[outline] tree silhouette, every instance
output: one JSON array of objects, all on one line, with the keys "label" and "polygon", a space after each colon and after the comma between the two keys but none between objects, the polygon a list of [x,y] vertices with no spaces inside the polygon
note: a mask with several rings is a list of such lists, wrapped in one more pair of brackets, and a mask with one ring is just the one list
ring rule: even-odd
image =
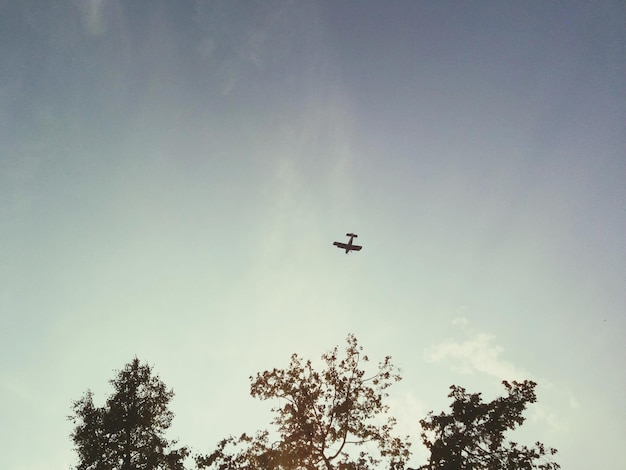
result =
[{"label": "tree silhouette", "polygon": [[114,386],[114,392],[107,400],[104,407],[96,407],[93,402],[93,394],[89,389],[80,400],[74,402],[72,408],[75,413],[68,418],[76,425],[71,435],[79,457],[78,470],[151,470],[162,469],[175,470],[184,469],[183,461],[189,453],[188,448],[170,449],[177,441],[169,442],[164,436],[172,421],[174,414],[168,410],[168,405],[174,395],[157,376],[153,375],[149,365],[140,363],[139,359],[135,358],[123,370],[119,371],[117,377],[109,382]]},{"label": "tree silhouette", "polygon": [[450,414],[442,413],[434,416],[431,411],[427,418],[420,421],[423,431],[421,435],[423,442],[430,451],[429,463],[422,466],[417,470],[555,470],[561,467],[548,458],[556,453],[556,449],[548,448],[538,441],[533,447],[521,446],[511,441],[505,442],[504,434],[508,429],[513,430],[524,422],[523,412],[527,404],[536,402],[535,382],[529,381],[508,383],[503,381],[509,396],[498,398],[488,403],[483,403],[479,393],[468,394],[464,388],[453,385],[449,397],[453,398]]},{"label": "tree silhouette", "polygon": [[196,456],[199,468],[211,467],[222,470],[250,470],[255,469],[278,470],[367,470],[380,467],[381,462],[386,461],[389,469],[402,470],[409,455],[409,442],[392,435],[395,419],[387,416],[388,406],[383,402],[387,395],[386,390],[392,383],[401,379],[389,356],[379,363],[373,375],[368,377],[363,367],[368,361],[354,335],[348,335],[345,357],[339,358],[338,347],[321,356],[326,368],[319,372],[314,369],[310,360],[304,361],[296,354],[292,355],[288,368],[265,371],[251,378],[251,395],[264,400],[277,398],[279,405],[271,410],[277,414],[272,422],[277,428],[277,440],[271,440],[269,431],[262,431],[253,436],[245,434],[238,438],[231,437],[222,441],[215,452],[208,456]]}]

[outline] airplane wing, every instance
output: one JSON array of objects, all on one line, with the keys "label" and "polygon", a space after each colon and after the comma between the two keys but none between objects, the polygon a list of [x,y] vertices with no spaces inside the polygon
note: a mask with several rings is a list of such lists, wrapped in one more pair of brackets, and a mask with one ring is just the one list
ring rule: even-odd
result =
[{"label": "airplane wing", "polygon": [[356,237],[356,234],[348,234],[349,237],[350,235],[350,239],[348,243],[337,242],[333,242],[333,245],[339,248],[344,249],[347,253],[350,251],[360,251],[362,248],[362,246],[356,245],[353,244],[353,238]]}]

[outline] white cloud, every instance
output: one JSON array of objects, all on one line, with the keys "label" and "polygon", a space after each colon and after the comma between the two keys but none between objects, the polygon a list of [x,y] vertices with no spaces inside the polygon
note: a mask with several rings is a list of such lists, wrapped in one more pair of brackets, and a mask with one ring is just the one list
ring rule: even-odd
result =
[{"label": "white cloud", "polygon": [[429,411],[426,405],[413,394],[407,391],[400,396],[393,396],[389,397],[390,415],[397,418],[396,433],[401,436],[409,435],[414,436],[420,429],[419,424],[419,420],[425,417]]},{"label": "white cloud", "polygon": [[452,324],[455,325],[459,325],[464,329],[469,326],[469,321],[464,317],[457,317],[452,320]]},{"label": "white cloud", "polygon": [[578,409],[580,408],[580,404],[572,392],[568,390],[567,392],[568,398],[568,402],[569,406],[573,409]]},{"label": "white cloud", "polygon": [[541,404],[537,403],[530,408],[530,414],[529,419],[531,423],[536,423],[553,432],[565,430],[565,425],[559,418],[557,414]]},{"label": "white cloud", "polygon": [[425,352],[425,358],[427,362],[434,363],[446,362],[454,369],[462,373],[471,374],[478,372],[493,376],[503,380],[529,379],[530,374],[501,358],[501,353],[505,350],[495,343],[495,336],[485,333],[475,331],[470,328],[467,318],[460,317],[453,320],[453,325],[459,325],[467,338],[460,341],[448,340],[429,348]]},{"label": "white cloud", "polygon": [[425,417],[429,410],[427,406],[412,393],[407,391],[399,396],[390,396],[388,401],[390,408],[390,415],[395,417],[397,421],[394,434],[399,437],[409,436],[411,444],[412,461],[417,462],[422,462],[426,460],[428,456],[426,449],[421,443],[419,435],[421,428],[418,422]]}]

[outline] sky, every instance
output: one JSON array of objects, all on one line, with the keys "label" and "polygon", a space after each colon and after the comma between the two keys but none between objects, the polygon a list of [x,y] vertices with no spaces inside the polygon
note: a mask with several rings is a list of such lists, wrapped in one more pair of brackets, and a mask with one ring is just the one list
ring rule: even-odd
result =
[{"label": "sky", "polygon": [[[412,436],[413,467],[425,463],[426,453],[419,440],[419,418],[448,409],[449,385],[457,384],[490,400],[505,393],[501,380],[535,380],[539,400],[526,411],[527,422],[510,437],[529,445],[538,440],[559,450],[556,460],[565,469],[626,467],[623,444],[626,433],[626,312],[626,10],[621,2],[329,1],[4,0],[0,2],[0,419],[1,469],[66,469],[77,463],[71,440],[71,405],[90,388],[100,406],[112,390],[107,382],[135,356],[148,363],[175,394],[170,408],[176,415],[168,436],[207,454],[225,436],[269,427],[271,404],[249,397],[250,375],[287,364],[292,353],[315,360],[354,333],[373,363],[390,354],[404,378],[390,389],[389,401],[400,433]],[[346,255],[331,244],[357,232],[362,251]]]}]

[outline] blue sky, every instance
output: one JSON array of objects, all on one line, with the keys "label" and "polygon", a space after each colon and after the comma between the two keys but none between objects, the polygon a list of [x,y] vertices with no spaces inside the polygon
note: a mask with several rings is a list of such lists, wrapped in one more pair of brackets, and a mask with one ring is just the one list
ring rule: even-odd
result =
[{"label": "blue sky", "polygon": [[[269,404],[250,399],[248,376],[265,369],[286,366],[292,352],[315,359],[353,332],[372,358],[391,354],[405,377],[390,394],[401,432],[413,434],[414,466],[425,462],[417,422],[430,410],[446,410],[448,387],[457,383],[490,399],[502,393],[501,379],[536,380],[539,398],[515,439],[530,444],[538,439],[558,449],[562,468],[616,468],[626,463],[621,447],[626,431],[625,385],[626,279],[625,10],[620,2],[373,2],[47,1],[17,2],[0,2],[0,437],[0,467],[15,469],[67,468],[75,462],[66,419],[73,401],[90,387],[101,404],[110,391],[107,381],[135,355],[150,363],[176,394],[171,408],[176,414],[171,435],[205,453],[222,437],[269,426]],[[346,256],[331,244],[353,230],[364,250]]]}]

